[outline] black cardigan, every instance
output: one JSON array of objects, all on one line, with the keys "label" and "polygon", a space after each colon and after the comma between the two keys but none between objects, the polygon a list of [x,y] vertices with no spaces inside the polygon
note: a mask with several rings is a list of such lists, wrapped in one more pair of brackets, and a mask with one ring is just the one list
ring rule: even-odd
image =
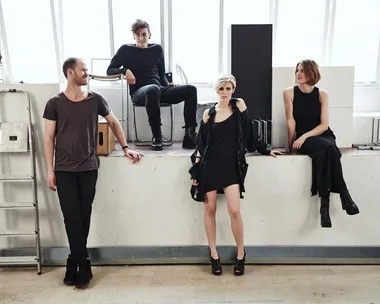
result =
[{"label": "black cardigan", "polygon": [[[236,121],[237,125],[237,156],[238,168],[240,179],[240,197],[243,198],[242,192],[245,192],[244,183],[248,167],[245,156],[246,152],[255,152],[256,150],[263,155],[269,155],[271,150],[267,146],[253,130],[253,126],[248,114],[248,109],[241,112],[235,103],[240,102],[236,98],[232,98],[231,102],[233,113],[232,115],[236,115],[237,117]],[[209,119],[205,124],[202,118],[198,138],[197,148],[191,156],[193,166],[189,171],[191,175],[192,170],[193,170],[198,150],[201,158],[200,163],[200,172],[198,181],[199,185],[191,187],[191,194],[193,199],[197,201],[204,202],[205,198],[203,180],[203,170],[204,166],[207,162],[209,155],[208,151],[212,137],[211,126],[213,124],[216,112],[214,104],[209,110]],[[223,193],[223,189],[219,189],[217,193]]]}]

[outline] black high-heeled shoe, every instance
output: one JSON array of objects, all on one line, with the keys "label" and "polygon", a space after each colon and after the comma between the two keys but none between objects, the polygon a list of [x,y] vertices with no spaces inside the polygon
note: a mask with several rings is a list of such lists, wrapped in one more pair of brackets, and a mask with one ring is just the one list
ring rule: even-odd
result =
[{"label": "black high-heeled shoe", "polygon": [[359,209],[351,197],[348,191],[347,190],[341,193],[340,192],[340,197],[342,205],[342,209],[345,210],[348,215],[354,215],[359,213]]},{"label": "black high-heeled shoe", "polygon": [[246,253],[244,250],[244,255],[243,259],[240,259],[236,258],[236,262],[234,268],[234,273],[236,276],[240,276],[244,274],[245,268],[245,261]]},{"label": "black high-heeled shoe", "polygon": [[220,258],[216,259],[213,258],[210,252],[210,256],[211,268],[212,274],[217,275],[221,275],[222,273],[222,267],[220,262]]}]

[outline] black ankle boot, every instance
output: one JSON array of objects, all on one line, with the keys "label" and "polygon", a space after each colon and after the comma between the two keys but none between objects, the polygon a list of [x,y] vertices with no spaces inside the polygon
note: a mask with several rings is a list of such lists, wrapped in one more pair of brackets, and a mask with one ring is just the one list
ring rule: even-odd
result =
[{"label": "black ankle boot", "polygon": [[195,149],[197,145],[197,142],[198,136],[195,130],[197,128],[194,126],[190,126],[192,127],[185,127],[185,135],[183,140],[182,147],[185,149]]},{"label": "black ankle boot", "polygon": [[162,136],[161,127],[159,126],[151,126],[152,134],[153,135],[152,138],[151,149],[154,150],[159,151],[163,150],[162,140]]},{"label": "black ankle boot", "polygon": [[329,212],[329,204],[330,200],[327,198],[321,198],[320,214],[321,218],[321,227],[327,228],[331,228],[332,226],[332,225]]},{"label": "black ankle boot", "polygon": [[348,190],[345,191],[341,193],[340,192],[340,197],[342,205],[342,209],[345,210],[348,215],[354,215],[359,213],[359,209],[355,203],[352,199],[348,191]]},{"label": "black ankle boot", "polygon": [[76,280],[78,268],[78,263],[69,258],[67,260],[65,277],[64,278],[63,282],[67,285],[69,285],[71,286],[76,284]]},{"label": "black ankle boot", "polygon": [[76,284],[75,284],[77,288],[83,288],[87,286],[92,278],[93,278],[93,275],[91,269],[91,264],[89,260],[79,261],[79,268],[76,280]]}]

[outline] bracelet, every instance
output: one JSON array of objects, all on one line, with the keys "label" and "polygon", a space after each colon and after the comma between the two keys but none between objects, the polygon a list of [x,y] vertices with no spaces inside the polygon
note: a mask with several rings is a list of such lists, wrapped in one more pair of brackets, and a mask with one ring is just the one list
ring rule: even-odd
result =
[{"label": "bracelet", "polygon": [[127,145],[126,145],[122,147],[122,151],[123,150],[127,148],[128,150],[129,146]]}]

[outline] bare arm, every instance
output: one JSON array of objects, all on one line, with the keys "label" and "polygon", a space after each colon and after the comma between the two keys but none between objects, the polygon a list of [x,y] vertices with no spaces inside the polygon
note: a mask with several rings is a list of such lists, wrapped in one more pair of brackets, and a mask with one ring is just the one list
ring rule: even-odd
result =
[{"label": "bare arm", "polygon": [[56,125],[56,121],[46,119],[45,122],[45,131],[44,146],[46,163],[48,174],[50,171],[50,173],[54,171],[53,168],[53,161],[54,145],[55,137]]},{"label": "bare arm", "polygon": [[47,175],[46,177],[47,181],[47,185],[52,191],[56,191],[56,181],[53,163],[54,145],[55,141],[56,121],[54,120],[50,120],[46,119],[45,122],[45,131],[44,146],[46,162],[47,170]]},{"label": "bare arm", "polygon": [[328,129],[329,123],[328,102],[328,94],[324,91],[320,90],[321,113],[321,123],[316,127],[310,131],[304,134],[303,136],[306,140],[309,137],[313,136],[317,136],[323,133]]},{"label": "bare arm", "polygon": [[103,118],[105,118],[113,133],[116,137],[121,147],[123,147],[127,145],[127,141],[126,140],[125,135],[118,120],[115,115],[111,112],[106,116]]},{"label": "bare arm", "polygon": [[287,149],[291,150],[292,145],[295,134],[295,130],[296,124],[295,120],[293,116],[293,105],[294,89],[291,87],[284,89],[283,95],[285,110],[287,125],[288,134]]},{"label": "bare arm", "polygon": [[197,155],[196,158],[195,163],[199,163],[201,159],[201,155],[199,151],[197,151]]},{"label": "bare arm", "polygon": [[[106,116],[104,117],[108,123],[113,133],[116,137],[119,143],[122,148],[128,145],[127,144],[127,143],[124,132],[118,120],[112,112],[111,112]],[[143,155],[142,153],[134,151],[128,148],[124,148],[123,151],[126,157],[130,158],[133,162],[134,163],[138,162],[141,158]]]}]

